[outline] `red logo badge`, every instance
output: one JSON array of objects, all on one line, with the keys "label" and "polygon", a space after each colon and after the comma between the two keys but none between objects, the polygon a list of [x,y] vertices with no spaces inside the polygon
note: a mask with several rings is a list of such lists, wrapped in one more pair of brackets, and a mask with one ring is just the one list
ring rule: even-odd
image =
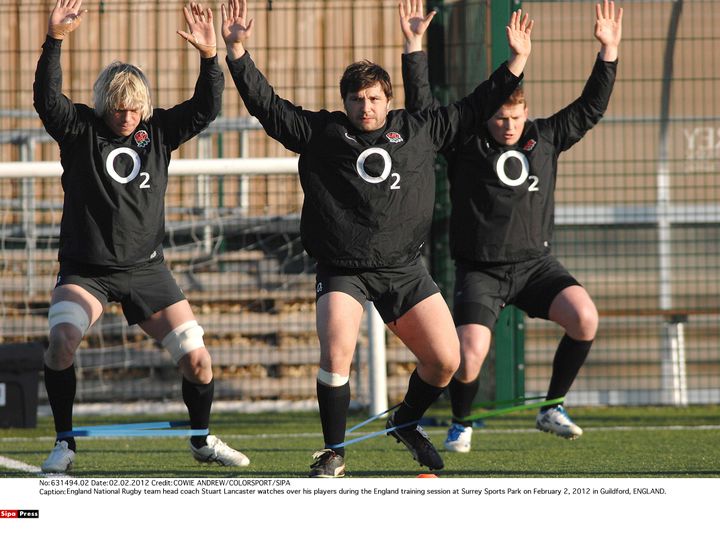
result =
[{"label": "red logo badge", "polygon": [[399,143],[404,141],[402,137],[399,133],[395,132],[389,132],[385,135],[389,142],[394,143]]},{"label": "red logo badge", "polygon": [[134,135],[134,140],[138,147],[145,147],[149,145],[150,141],[148,133],[144,130],[139,130]]},{"label": "red logo badge", "polygon": [[526,151],[530,151],[534,148],[537,143],[535,140],[531,139],[526,142],[527,143],[523,146],[523,150]]}]

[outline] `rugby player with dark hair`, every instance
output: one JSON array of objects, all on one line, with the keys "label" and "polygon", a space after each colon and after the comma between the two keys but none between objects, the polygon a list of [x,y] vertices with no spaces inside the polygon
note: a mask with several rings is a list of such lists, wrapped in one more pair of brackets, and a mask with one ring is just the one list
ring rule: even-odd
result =
[{"label": "rugby player with dark hair", "polygon": [[[583,137],[602,117],[607,108],[615,80],[623,11],[607,0],[596,5],[595,38],[602,44],[591,74],[579,98],[547,119],[529,120],[525,92],[519,87],[478,132],[462,135],[447,153],[451,200],[450,245],[456,268],[453,314],[461,346],[461,366],[449,384],[453,421],[444,446],[450,452],[468,452],[471,448],[472,424],[468,419],[478,387],[479,373],[489,350],[492,330],[503,307],[513,304],[532,317],[549,319],[566,330],[555,353],[546,401],[562,398],[567,394],[589,352],[598,328],[598,312],[588,293],[551,253],[555,203],[554,198],[558,157]],[[421,50],[420,14],[414,14],[414,25],[409,30],[413,43],[402,60],[407,109],[417,111],[438,105],[430,93],[426,55]],[[578,438],[583,432],[570,418],[561,404],[541,407],[536,419],[536,428],[569,439]]]},{"label": "rugby player with dark hair", "polygon": [[[74,355],[88,329],[99,319],[107,302],[119,302],[129,325],[137,324],[169,352],[182,373],[182,395],[189,413],[191,429],[208,429],[214,388],[210,356],[203,343],[203,330],[198,324],[188,302],[164,262],[162,244],[165,234],[164,198],[168,182],[168,167],[172,151],[205,129],[220,111],[224,80],[217,58],[212,12],[195,3],[183,9],[189,32],[177,31],[201,53],[200,72],[192,98],[170,109],[153,108],[147,79],[138,67],[114,61],[100,73],[93,90],[94,107],[74,103],[62,93],[61,46],[64,38],[79,27],[82,19],[81,0],[58,0],[49,18],[47,37],[35,72],[34,105],[47,131],[59,144],[63,172],[61,180],[64,196],[59,249],[60,267],[49,310],[49,346],[45,354],[44,380],[57,434],[71,431],[76,384]],[[191,437],[189,445],[192,456],[200,462],[213,462],[228,466],[246,466],[250,460],[213,435]],[[41,470],[58,474],[70,470],[75,459],[76,445],[73,437],[59,437]]]},{"label": "rugby player with dark hair", "polygon": [[[347,67],[340,84],[344,111],[307,111],[278,96],[256,66],[244,46],[253,29],[253,19],[248,19],[246,0],[231,0],[229,6],[222,5],[222,34],[227,46],[227,62],[236,86],[250,114],[258,118],[269,135],[299,155],[299,173],[304,195],[301,219],[301,237],[306,252],[317,261],[317,331],[320,343],[320,366],[317,376],[317,393],[325,448],[314,454],[310,477],[341,477],[344,473],[346,416],[350,400],[349,375],[365,301],[372,300],[389,329],[414,353],[418,360],[403,402],[388,420],[389,435],[405,445],[419,463],[431,469],[442,469],[443,461],[417,422],[442,392],[459,366],[459,344],[450,311],[423,263],[420,253],[429,232],[434,202],[434,162],[436,152],[451,143],[460,132],[478,130],[519,83],[527,56],[515,55],[467,97],[445,108],[412,114],[402,110],[389,110],[393,90],[387,72],[373,62],[361,61]],[[510,40],[530,44],[530,29],[514,18]]]}]

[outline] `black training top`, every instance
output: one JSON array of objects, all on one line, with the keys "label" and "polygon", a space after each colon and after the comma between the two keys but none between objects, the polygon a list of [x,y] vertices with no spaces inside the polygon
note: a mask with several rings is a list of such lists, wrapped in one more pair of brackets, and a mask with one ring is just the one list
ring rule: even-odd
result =
[{"label": "black training top", "polygon": [[62,72],[60,63],[61,41],[47,37],[37,66],[34,85],[34,105],[47,131],[59,144],[63,172],[61,181],[64,192],[63,212],[60,231],[59,258],[117,269],[124,269],[145,263],[162,255],[161,244],[165,234],[164,198],[171,152],[207,127],[220,111],[224,77],[216,58],[201,60],[200,74],[192,98],[170,109],[154,109],[151,119],[141,122],[129,137],[116,136],[88,105],[74,104],[62,92]]},{"label": "black training top", "polygon": [[268,134],[299,155],[299,175],[304,194],[301,222],[301,238],[306,251],[318,261],[334,266],[367,269],[405,265],[417,257],[430,229],[435,195],[434,170],[435,153],[455,140],[462,131],[469,132],[480,127],[500,106],[520,81],[503,65],[469,96],[445,108],[411,114],[404,110],[390,111],[384,128],[371,132],[363,132],[355,128],[344,112],[307,111],[278,96],[247,54],[228,63],[230,72],[249,112],[259,119]]},{"label": "black training top", "polygon": [[[485,124],[475,135],[462,136],[447,153],[452,210],[450,236],[451,254],[457,261],[468,263],[511,263],[539,257],[550,252],[554,223],[554,195],[559,155],[580,140],[602,117],[608,105],[615,79],[617,62],[604,62],[598,57],[580,97],[563,109],[546,119],[527,120],[521,139],[513,146],[498,145],[490,135]],[[406,96],[406,107],[410,110],[424,109],[437,104],[430,91],[426,58],[422,56],[403,56],[403,71]]]}]

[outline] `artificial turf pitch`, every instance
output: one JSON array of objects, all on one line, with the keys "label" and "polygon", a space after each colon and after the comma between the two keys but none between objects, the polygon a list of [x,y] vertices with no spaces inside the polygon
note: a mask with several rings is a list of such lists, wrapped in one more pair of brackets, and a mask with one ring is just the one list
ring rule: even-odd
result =
[{"label": "artificial turf pitch", "polygon": [[[642,477],[687,478],[720,477],[720,406],[691,406],[687,407],[572,407],[569,412],[586,433],[572,442],[534,429],[535,411],[525,411],[487,419],[483,428],[475,428],[472,452],[464,454],[442,452],[445,469],[435,473],[442,478],[581,478]],[[312,453],[323,447],[318,413],[217,413],[212,416],[211,432],[250,457],[251,465],[245,468],[226,468],[195,463],[187,448],[187,438],[176,437],[106,438],[77,438],[78,452],[71,475],[76,477],[228,477],[292,478],[307,477]],[[347,446],[347,478],[413,477],[428,471],[414,462],[406,449],[384,434]],[[32,470],[40,465],[53,446],[52,419],[39,417],[37,429],[0,429],[0,478],[36,477],[43,474]],[[162,418],[141,416],[81,417],[75,420],[79,426],[186,419],[180,414]],[[436,447],[441,450],[450,411],[441,405],[430,410],[426,416],[436,423],[425,428]],[[384,429],[384,420],[377,420],[350,435],[348,439]],[[361,411],[350,414],[349,427],[366,419],[368,414]],[[30,467],[12,467],[19,462]]]}]

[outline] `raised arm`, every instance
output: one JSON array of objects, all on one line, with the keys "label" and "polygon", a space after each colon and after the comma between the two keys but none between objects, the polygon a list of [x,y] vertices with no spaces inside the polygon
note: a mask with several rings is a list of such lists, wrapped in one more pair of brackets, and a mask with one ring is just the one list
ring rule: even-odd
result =
[{"label": "raised arm", "polygon": [[596,4],[595,36],[601,44],[601,50],[596,59],[591,73],[580,96],[572,103],[547,119],[546,123],[552,130],[554,143],[558,151],[567,150],[578,141],[595,125],[600,121],[608,107],[616,76],[618,57],[618,47],[621,37],[622,8],[616,11],[613,1],[604,0],[603,4]]},{"label": "raised arm", "polygon": [[241,58],[245,53],[244,43],[250,38],[253,28],[254,20],[247,17],[247,4],[246,0],[230,0],[227,9],[224,3],[221,7],[222,17],[221,32],[227,48],[227,57],[232,61]]},{"label": "raised arm", "polygon": [[81,10],[82,0],[57,0],[48,20],[47,36],[42,47],[42,52],[37,64],[33,86],[33,104],[46,130],[56,141],[60,141],[70,136],[79,129],[77,110],[71,100],[62,94],[62,71],[60,61],[62,40],[80,26],[82,17],[86,10]]},{"label": "raised arm", "polygon": [[617,60],[618,56],[618,49],[622,33],[622,22],[623,8],[619,8],[616,13],[614,1],[604,0],[603,4],[596,4],[596,20],[594,32],[595,38],[601,43],[600,56],[601,60],[611,62]]},{"label": "raised arm", "polygon": [[404,44],[404,53],[422,52],[422,42],[424,34],[429,26],[431,21],[437,12],[433,10],[424,16],[423,0],[401,0],[398,5],[400,20],[400,25],[405,39]]},{"label": "raised arm", "polygon": [[201,59],[199,75],[195,85],[193,96],[187,100],[167,110],[156,110],[165,129],[164,136],[165,144],[172,150],[177,149],[180,145],[203,131],[220,113],[225,80],[223,72],[218,62],[215,30],[212,11],[208,8],[204,9],[201,4],[193,2],[182,8],[189,31],[176,31],[179,35],[199,51]]},{"label": "raised arm", "polygon": [[71,33],[81,24],[83,15],[88,10],[81,10],[82,0],[57,0],[56,4],[49,17],[47,34],[57,40],[62,40]]},{"label": "raised arm", "polygon": [[423,0],[401,0],[398,5],[400,25],[404,38],[404,54],[402,58],[402,70],[406,109],[412,112],[439,107],[439,103],[432,93],[429,81],[428,66],[427,59],[422,49],[423,36],[436,12],[433,11],[423,16]]},{"label": "raised arm", "polygon": [[531,52],[531,34],[534,24],[534,20],[530,20],[527,13],[523,16],[521,8],[512,13],[510,22],[506,28],[506,33],[508,42],[511,52],[508,61],[508,68],[514,75],[519,76],[523,73],[527,60]]},{"label": "raised arm", "polygon": [[263,74],[258,70],[250,56],[246,51],[244,45],[252,33],[253,20],[247,18],[247,0],[230,0],[228,8],[222,4],[222,33],[227,49],[227,64],[236,87],[249,113],[258,119],[269,136],[283,144],[288,149],[298,153],[302,153],[312,138],[314,122],[319,120],[321,114],[307,111],[278,96]]},{"label": "raised arm", "polygon": [[178,30],[177,33],[198,50],[202,58],[214,58],[217,54],[217,48],[215,31],[212,11],[209,7],[204,11],[202,4],[191,2],[189,6],[184,6],[183,11],[189,32]]}]

